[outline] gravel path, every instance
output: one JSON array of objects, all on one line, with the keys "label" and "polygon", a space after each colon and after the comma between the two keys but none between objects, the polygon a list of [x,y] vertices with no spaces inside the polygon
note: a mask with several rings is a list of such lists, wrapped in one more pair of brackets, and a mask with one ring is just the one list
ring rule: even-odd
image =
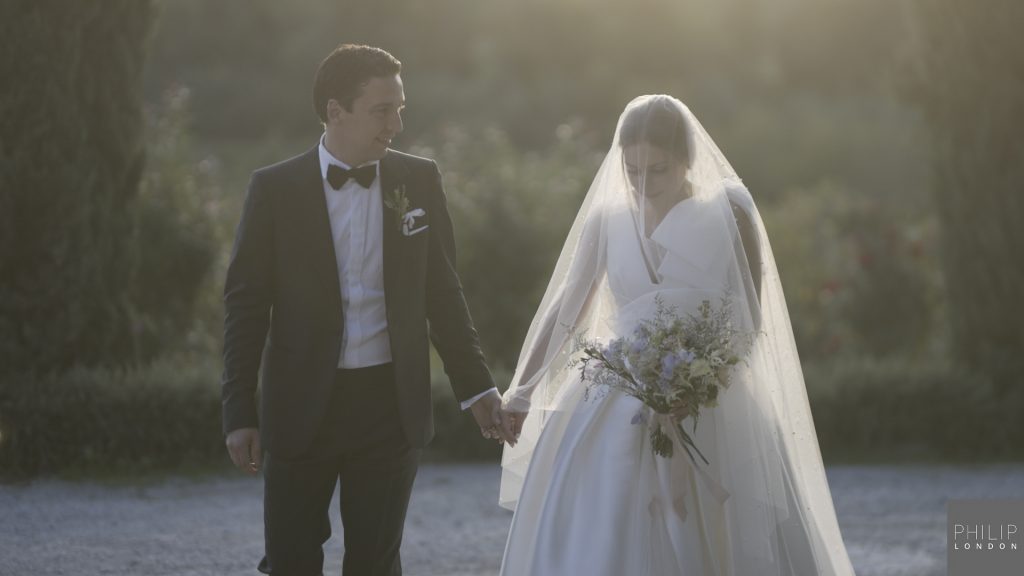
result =
[{"label": "gravel path", "polygon": [[[139,486],[110,486],[92,483],[45,480],[22,486],[0,486],[0,576],[88,575],[218,575],[253,575],[262,553],[262,479],[228,476],[195,480],[178,478]],[[1024,464],[965,467],[942,466],[846,466],[827,469],[843,536],[859,576],[928,576],[945,574],[946,500],[953,498],[1024,498]],[[408,576],[496,576],[511,515],[496,505],[499,469],[491,465],[433,465],[421,466],[408,518],[402,559]],[[340,575],[341,543],[336,492],[332,519],[335,533],[326,546],[326,575]]]}]

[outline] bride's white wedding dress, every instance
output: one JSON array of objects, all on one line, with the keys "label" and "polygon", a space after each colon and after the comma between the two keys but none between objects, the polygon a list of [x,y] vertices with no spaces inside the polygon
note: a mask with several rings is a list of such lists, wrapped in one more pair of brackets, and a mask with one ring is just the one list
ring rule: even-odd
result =
[{"label": "bride's white wedding dress", "polygon": [[[501,569],[502,576],[653,576],[854,574],[839,533],[816,441],[778,279],[759,217],[745,188],[715,179],[670,209],[649,235],[638,234],[646,228],[621,189],[608,192],[609,170],[621,162],[603,165],[566,245],[572,257],[561,261],[526,341],[521,365],[539,350],[543,369],[519,366],[505,404],[531,407],[520,445],[505,449],[501,504],[515,510]],[[672,459],[653,455],[648,426],[634,418],[643,407],[639,400],[616,391],[588,395],[578,372],[565,362],[572,346],[550,332],[566,318],[586,318],[587,337],[606,339],[630,334],[639,320],[654,316],[657,298],[684,313],[695,313],[702,299],[717,305],[723,297],[738,309],[738,324],[761,332],[715,407],[702,409],[693,440],[710,464],[693,463],[677,445]],[[765,256],[756,258],[765,271],[761,302],[752,299],[744,247],[732,216],[739,209],[753,224]],[[691,418],[683,424],[691,432]]]},{"label": "bride's white wedding dress", "polygon": [[[653,456],[646,425],[631,423],[642,403],[617,391],[583,400],[585,386],[574,372],[570,372],[566,400],[576,405],[574,412],[554,411],[538,441],[524,484],[507,545],[502,575],[551,575],[560,574],[613,575],[728,574],[726,525],[721,503],[682,451],[669,459]],[[692,198],[673,207],[651,237],[670,246],[693,247],[692,253],[667,253],[657,270],[671,274],[659,284],[652,283],[632,231],[631,215],[624,210],[609,218],[608,283],[619,309],[627,311],[623,323],[654,313],[653,296],[684,284],[714,295],[724,284],[725,266],[717,264],[700,251],[714,243],[700,236],[704,229],[700,223],[703,208]],[[716,410],[704,411],[694,439],[711,464],[706,469],[710,478],[716,477],[715,464],[719,461],[714,434]],[[628,333],[633,327],[623,324],[615,334]]]}]

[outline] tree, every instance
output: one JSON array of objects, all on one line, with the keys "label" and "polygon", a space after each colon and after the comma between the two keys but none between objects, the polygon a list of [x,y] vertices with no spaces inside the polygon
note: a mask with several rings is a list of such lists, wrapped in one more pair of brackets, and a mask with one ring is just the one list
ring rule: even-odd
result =
[{"label": "tree", "polygon": [[150,0],[109,0],[102,2],[74,2],[16,0],[4,2],[0,19],[0,74],[6,82],[0,101],[0,362],[4,369],[64,368],[76,363],[90,365],[132,358],[131,283],[134,271],[131,243],[138,186],[144,165],[142,83],[146,39],[154,15]]},{"label": "tree", "polygon": [[941,245],[950,308],[954,353],[965,363],[996,377],[1004,387],[1010,384],[1009,377],[1020,378],[1018,354],[1024,349],[1024,268],[1021,263],[1024,252],[1024,193],[1024,145],[1019,132],[1024,124],[1024,38],[1019,31],[1024,22],[1024,5],[1014,0],[992,0],[975,4],[956,0],[919,0],[913,4],[912,19],[914,23],[912,73],[904,93],[921,109],[931,130],[935,201],[943,229]]}]

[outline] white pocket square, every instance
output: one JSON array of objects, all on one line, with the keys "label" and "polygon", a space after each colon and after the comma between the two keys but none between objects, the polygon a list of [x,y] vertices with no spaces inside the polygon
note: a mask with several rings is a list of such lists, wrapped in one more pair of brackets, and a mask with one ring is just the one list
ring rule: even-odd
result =
[{"label": "white pocket square", "polygon": [[417,228],[413,228],[416,218],[426,216],[426,212],[422,208],[417,208],[404,214],[402,224],[402,232],[404,236],[411,236],[419,233],[429,228],[429,225],[425,225]]}]

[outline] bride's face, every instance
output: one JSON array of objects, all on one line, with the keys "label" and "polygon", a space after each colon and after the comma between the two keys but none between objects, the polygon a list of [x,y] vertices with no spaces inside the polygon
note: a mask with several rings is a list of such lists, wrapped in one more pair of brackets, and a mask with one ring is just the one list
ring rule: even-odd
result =
[{"label": "bride's face", "polygon": [[684,164],[675,159],[668,150],[646,143],[639,143],[623,147],[624,168],[633,193],[649,199],[664,198],[668,195],[676,195],[682,193],[685,182],[686,169]]}]

